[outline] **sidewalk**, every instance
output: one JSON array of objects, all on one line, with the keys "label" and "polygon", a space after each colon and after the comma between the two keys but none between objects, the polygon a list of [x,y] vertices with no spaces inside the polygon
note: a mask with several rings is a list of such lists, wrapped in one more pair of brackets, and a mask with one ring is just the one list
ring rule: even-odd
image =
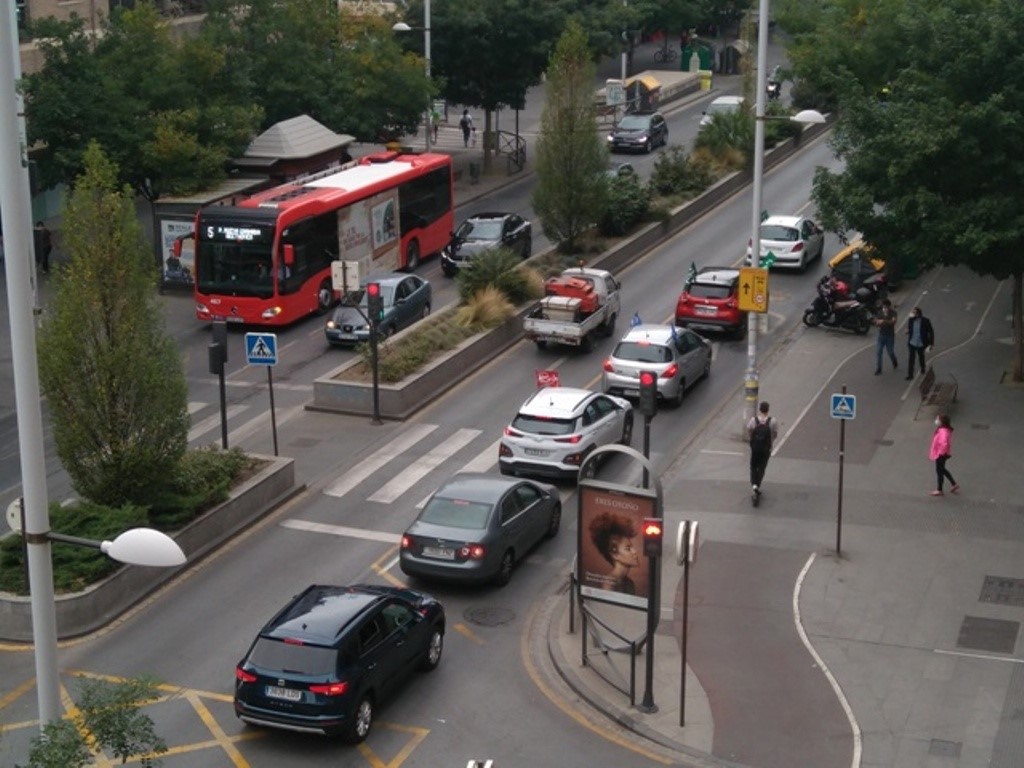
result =
[{"label": "sidewalk", "polygon": [[[637,744],[689,765],[746,765],[764,768],[895,766],[1024,766],[1024,645],[1018,634],[1024,615],[1024,530],[1019,429],[1024,420],[1024,386],[1007,383],[1010,288],[961,268],[942,268],[918,278],[893,297],[903,323],[911,307],[919,303],[936,326],[939,344],[929,358],[939,378],[952,373],[959,380],[959,399],[948,409],[955,429],[951,470],[963,486],[962,493],[933,499],[934,471],[926,455],[937,409],[925,406],[917,420],[919,379],[907,383],[901,370],[874,377],[874,338],[797,327],[773,359],[762,360],[761,393],[782,425],[758,510],[749,504],[746,444],[740,439],[743,387],[664,475],[666,531],[661,622],[655,646],[655,714],[644,714],[581,661],[581,634],[568,632],[568,596],[552,598],[536,628],[547,639],[543,651],[576,695],[635,734]],[[682,570],[675,562],[675,532],[682,518],[700,522],[700,554],[690,572],[685,726],[680,725]],[[838,526],[838,422],[829,417],[829,395],[846,385],[857,398],[857,418],[846,424],[842,524]],[[637,702],[643,693],[644,658],[638,658]],[[907,365],[904,337],[898,335],[900,364]],[[608,662],[627,670],[627,656]]]}]

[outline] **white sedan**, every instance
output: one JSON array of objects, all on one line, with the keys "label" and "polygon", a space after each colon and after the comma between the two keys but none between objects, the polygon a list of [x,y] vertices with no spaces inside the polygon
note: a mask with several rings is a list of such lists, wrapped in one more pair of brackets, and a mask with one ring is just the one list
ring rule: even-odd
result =
[{"label": "white sedan", "polygon": [[[770,262],[770,266],[795,268],[803,272],[809,262],[822,256],[824,244],[824,232],[815,222],[808,218],[793,216],[771,216],[763,221],[760,228],[760,238],[759,263]],[[751,265],[751,245],[748,240],[746,263]]]}]

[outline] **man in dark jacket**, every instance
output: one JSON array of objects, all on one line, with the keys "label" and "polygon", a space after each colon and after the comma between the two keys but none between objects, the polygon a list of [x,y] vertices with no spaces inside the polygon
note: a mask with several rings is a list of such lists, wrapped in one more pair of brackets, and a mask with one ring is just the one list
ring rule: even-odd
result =
[{"label": "man in dark jacket", "polygon": [[929,319],[924,317],[920,307],[914,307],[909,318],[907,327],[908,353],[909,358],[907,380],[912,380],[914,376],[915,357],[919,362],[921,376],[926,372],[925,355],[925,349],[931,350],[934,344],[934,336],[933,327]]}]

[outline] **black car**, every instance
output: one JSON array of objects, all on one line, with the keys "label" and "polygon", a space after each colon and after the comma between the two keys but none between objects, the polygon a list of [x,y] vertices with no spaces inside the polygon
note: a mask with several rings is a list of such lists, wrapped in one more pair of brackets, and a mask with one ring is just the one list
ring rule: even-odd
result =
[{"label": "black car", "polygon": [[651,152],[654,147],[666,145],[668,138],[668,126],[663,116],[657,112],[642,112],[625,115],[608,135],[608,146],[611,151],[640,151],[646,153]]},{"label": "black car", "polygon": [[524,259],[529,258],[532,253],[532,225],[529,221],[514,213],[490,212],[473,215],[463,221],[454,233],[448,246],[442,251],[441,260],[442,270],[446,276],[452,277],[462,268],[468,265],[475,256],[484,251],[500,247],[504,247],[518,254]]},{"label": "black car", "polygon": [[237,716],[246,723],[301,732],[340,735],[353,744],[363,741],[371,729],[375,707],[398,689],[414,669],[432,670],[440,663],[445,629],[445,611],[440,603],[427,594],[397,587],[361,584],[349,586],[312,585],[295,597],[263,627],[235,671],[234,708]]}]

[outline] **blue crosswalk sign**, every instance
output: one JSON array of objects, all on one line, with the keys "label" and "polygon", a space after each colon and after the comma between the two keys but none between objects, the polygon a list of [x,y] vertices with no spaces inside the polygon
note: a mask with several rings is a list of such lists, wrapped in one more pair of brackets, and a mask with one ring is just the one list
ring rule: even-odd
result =
[{"label": "blue crosswalk sign", "polygon": [[245,338],[246,356],[248,365],[268,365],[272,366],[277,364],[277,353],[276,334],[268,333],[246,333]]},{"label": "blue crosswalk sign", "polygon": [[831,417],[835,419],[854,419],[856,415],[856,396],[848,394],[841,394],[833,393],[831,396]]}]

